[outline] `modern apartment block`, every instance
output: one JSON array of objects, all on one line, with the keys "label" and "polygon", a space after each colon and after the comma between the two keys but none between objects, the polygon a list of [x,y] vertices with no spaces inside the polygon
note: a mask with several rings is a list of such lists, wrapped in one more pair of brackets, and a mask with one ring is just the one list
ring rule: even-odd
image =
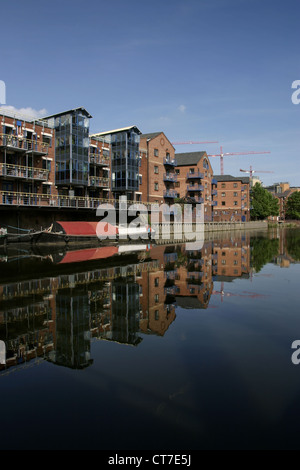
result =
[{"label": "modern apartment block", "polygon": [[55,129],[55,184],[60,195],[69,196],[87,196],[87,189],[89,185],[89,121],[92,116],[83,108],[77,108],[45,117],[44,120],[51,127]]},{"label": "modern apartment block", "polygon": [[142,134],[140,137],[140,152],[141,158],[140,177],[140,200],[143,202],[172,205],[177,195],[175,188],[175,184],[177,180],[177,176],[175,172],[176,163],[175,154],[175,150],[172,144],[162,131],[154,133]]},{"label": "modern apartment block", "polygon": [[43,121],[16,117],[8,112],[3,113],[5,114],[0,114],[0,203],[3,205],[13,204],[20,205],[28,205],[32,201],[37,201],[37,197],[44,204],[48,204],[50,194],[55,194],[56,190],[54,183],[55,167],[55,153],[54,130],[52,126]]},{"label": "modern apartment block", "polygon": [[202,151],[203,152],[179,153],[175,155],[176,162],[176,167],[175,171],[177,175],[177,179],[175,183],[175,189],[177,193],[177,197],[189,203],[204,204],[204,221],[211,221],[213,214],[213,208],[216,203],[215,201],[217,194],[217,182],[213,176],[213,170],[206,152]]},{"label": "modern apartment block", "polygon": [[213,209],[213,220],[217,222],[222,221],[250,221],[250,177],[236,177],[229,175],[215,175],[214,177],[217,182],[218,189],[216,197],[216,203]]},{"label": "modern apartment block", "polygon": [[114,200],[119,200],[120,196],[126,196],[128,201],[136,201],[136,193],[139,193],[139,189],[140,157],[139,148],[141,131],[135,126],[131,126],[109,131],[92,134],[90,139],[101,138],[108,138],[111,146],[111,193]]}]

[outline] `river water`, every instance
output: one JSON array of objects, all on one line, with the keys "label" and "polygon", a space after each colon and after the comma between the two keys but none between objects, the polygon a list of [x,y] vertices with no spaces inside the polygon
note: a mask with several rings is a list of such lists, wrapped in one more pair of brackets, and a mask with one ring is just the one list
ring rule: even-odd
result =
[{"label": "river water", "polygon": [[0,382],[1,412],[0,449],[77,449],[118,450],[141,449],[155,450],[248,449],[299,449],[298,418],[300,414],[300,357],[296,352],[300,345],[299,281],[300,269],[300,230],[292,229],[267,232],[216,234],[215,238],[200,244],[148,245],[70,250],[18,246],[0,250]]}]

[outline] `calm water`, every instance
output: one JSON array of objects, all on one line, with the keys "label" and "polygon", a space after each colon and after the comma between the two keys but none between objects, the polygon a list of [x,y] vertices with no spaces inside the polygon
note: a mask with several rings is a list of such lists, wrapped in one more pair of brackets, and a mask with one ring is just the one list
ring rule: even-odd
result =
[{"label": "calm water", "polygon": [[115,250],[35,251],[22,247],[0,251],[0,335],[3,363],[0,367],[1,424],[0,449],[95,449],[114,450],[137,449],[162,450],[300,448],[298,437],[300,406],[300,366],[292,362],[292,341],[300,339],[299,285],[300,265],[300,231],[292,230],[268,233],[217,235],[215,240],[205,242],[202,248],[184,244],[157,246],[143,246],[135,253],[119,253]]}]

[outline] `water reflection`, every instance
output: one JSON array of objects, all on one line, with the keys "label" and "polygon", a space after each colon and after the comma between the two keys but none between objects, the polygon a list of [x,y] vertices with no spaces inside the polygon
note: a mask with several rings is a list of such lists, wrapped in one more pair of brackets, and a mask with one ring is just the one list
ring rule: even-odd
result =
[{"label": "water reflection", "polygon": [[0,371],[4,374],[21,367],[45,360],[57,365],[75,369],[82,369],[90,366],[93,362],[91,347],[93,341],[105,340],[136,347],[150,335],[164,336],[176,318],[176,309],[200,309],[217,308],[212,301],[215,295],[223,302],[230,296],[259,297],[259,294],[243,292],[235,293],[230,291],[230,283],[237,278],[251,279],[254,273],[258,273],[266,263],[272,262],[285,268],[299,260],[299,232],[278,231],[265,236],[245,234],[224,237],[220,235],[218,239],[208,240],[199,248],[196,244],[149,245],[97,248],[69,251],[33,252],[29,249],[20,248],[0,253],[1,270],[0,279],[0,322],[1,358],[5,350],[6,358],[0,362]]}]

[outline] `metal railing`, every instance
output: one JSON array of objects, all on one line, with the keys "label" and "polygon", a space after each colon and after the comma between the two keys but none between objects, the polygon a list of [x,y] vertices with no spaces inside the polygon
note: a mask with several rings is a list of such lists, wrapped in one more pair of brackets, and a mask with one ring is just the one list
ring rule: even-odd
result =
[{"label": "metal railing", "polygon": [[46,169],[24,166],[0,163],[0,176],[10,177],[17,178],[32,180],[47,181],[49,176],[49,170]]},{"label": "metal railing", "polygon": [[101,177],[89,176],[89,186],[96,187],[103,187],[108,188],[110,183],[110,182],[109,178]]},{"label": "metal railing", "polygon": [[196,184],[194,185],[187,185],[187,191],[202,191],[204,190],[204,186],[202,185]]},{"label": "metal railing", "polygon": [[24,151],[25,152],[38,152],[46,155],[48,152],[49,144],[42,142],[27,139],[21,136],[10,135],[6,134],[0,134],[0,146]]},{"label": "metal railing", "polygon": [[198,179],[202,179],[204,178],[204,174],[203,173],[199,171],[195,172],[190,172],[190,170],[187,174],[187,179],[194,179],[192,178]]},{"label": "metal railing", "polygon": [[172,191],[168,190],[170,191],[164,191],[163,196],[164,194],[164,198],[175,198],[177,197],[177,193],[176,191]]},{"label": "metal railing", "polygon": [[105,166],[109,166],[110,159],[109,158],[109,157],[93,154],[90,154],[89,156],[89,160],[90,164]]},{"label": "metal railing", "polygon": [[177,182],[177,174],[175,173],[165,173],[163,176],[163,180],[165,181],[172,182]]},{"label": "metal railing", "polygon": [[164,161],[164,165],[177,166],[177,162],[176,160],[169,157],[165,157],[163,163]]}]

